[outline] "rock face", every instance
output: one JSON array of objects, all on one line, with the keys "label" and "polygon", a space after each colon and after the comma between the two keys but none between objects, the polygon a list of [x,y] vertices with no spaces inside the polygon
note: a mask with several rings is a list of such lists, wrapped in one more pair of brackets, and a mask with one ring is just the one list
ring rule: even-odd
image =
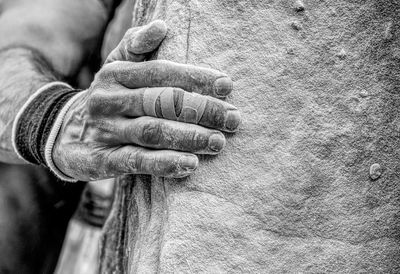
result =
[{"label": "rock face", "polygon": [[238,133],[228,137],[227,149],[218,157],[203,157],[197,173],[184,181],[142,176],[121,177],[112,214],[107,224],[102,247],[102,273],[272,273],[400,273],[400,155],[399,150],[400,108],[400,3],[396,0],[313,0],[295,1],[263,0],[136,0],[133,12],[133,25],[141,25],[156,19],[164,19],[171,30],[155,58],[212,67],[228,73],[235,82],[234,92],[227,100],[242,110],[243,123]]}]

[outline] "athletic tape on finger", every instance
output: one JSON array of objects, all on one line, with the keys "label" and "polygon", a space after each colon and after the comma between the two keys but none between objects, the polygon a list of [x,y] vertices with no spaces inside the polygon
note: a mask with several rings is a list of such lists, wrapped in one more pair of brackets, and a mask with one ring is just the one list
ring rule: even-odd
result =
[{"label": "athletic tape on finger", "polygon": [[[159,100],[162,117],[170,120],[174,120],[183,122],[190,123],[198,124],[203,116],[205,109],[207,100],[202,96],[198,94],[194,93],[190,93],[174,89],[175,88],[149,88],[144,91],[143,100],[143,108],[146,115],[157,117],[157,101]],[[183,92],[183,98],[182,102],[181,111],[177,117],[176,113],[175,102],[174,96],[174,92]]]},{"label": "athletic tape on finger", "polygon": [[157,117],[156,110],[156,104],[157,100],[160,95],[166,88],[153,88],[149,89],[149,88],[144,91],[143,104],[144,111],[146,115],[150,116]]},{"label": "athletic tape on finger", "polygon": [[179,117],[178,116],[178,121],[182,121],[188,123],[194,123],[198,124],[200,121],[203,115],[205,108],[206,104],[206,100],[200,95],[195,93],[184,93],[183,104],[181,113]]},{"label": "athletic tape on finger", "polygon": [[161,94],[160,96],[161,112],[164,118],[172,120],[178,120],[175,109],[174,94],[174,89],[172,88],[166,88]]}]

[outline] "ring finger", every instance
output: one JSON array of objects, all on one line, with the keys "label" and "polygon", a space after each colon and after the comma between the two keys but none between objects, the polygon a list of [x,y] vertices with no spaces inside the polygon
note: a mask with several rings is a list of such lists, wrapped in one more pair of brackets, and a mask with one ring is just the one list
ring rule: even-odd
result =
[{"label": "ring finger", "polygon": [[154,149],[164,149],[182,151],[200,154],[217,154],[224,148],[226,140],[224,136],[220,131],[208,129],[201,126],[145,116],[140,118],[132,119],[123,118],[101,123],[97,128],[99,131],[95,135],[98,140],[112,145],[132,145],[132,144]]}]

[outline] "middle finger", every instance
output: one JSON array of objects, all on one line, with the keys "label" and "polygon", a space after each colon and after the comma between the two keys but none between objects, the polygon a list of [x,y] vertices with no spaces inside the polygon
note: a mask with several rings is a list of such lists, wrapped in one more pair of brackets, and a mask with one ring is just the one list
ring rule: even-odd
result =
[{"label": "middle finger", "polygon": [[229,132],[233,132],[237,129],[240,122],[240,114],[236,107],[224,101],[208,96],[187,92],[178,88],[164,88],[144,88],[132,90],[124,88],[110,92],[105,90],[98,90],[93,94],[89,104],[90,111],[94,115],[119,115],[131,117],[150,116],[189,123],[196,124]]},{"label": "middle finger", "polygon": [[224,136],[220,131],[212,130],[196,125],[156,118],[146,116],[134,119],[121,118],[98,124],[98,130],[95,135],[98,140],[113,145],[138,145],[144,147],[155,149],[164,149],[188,152],[199,154],[217,154],[224,148],[226,141]]}]

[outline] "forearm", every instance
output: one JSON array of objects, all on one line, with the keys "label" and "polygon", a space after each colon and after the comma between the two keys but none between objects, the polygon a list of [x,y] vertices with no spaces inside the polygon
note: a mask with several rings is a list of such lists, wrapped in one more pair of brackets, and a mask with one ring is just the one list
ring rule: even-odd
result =
[{"label": "forearm", "polygon": [[39,53],[27,48],[13,48],[0,51],[0,141],[0,161],[11,163],[23,163],[14,151],[12,145],[12,126],[17,113],[22,106],[33,93],[42,86],[57,79],[49,64],[43,58]]}]

